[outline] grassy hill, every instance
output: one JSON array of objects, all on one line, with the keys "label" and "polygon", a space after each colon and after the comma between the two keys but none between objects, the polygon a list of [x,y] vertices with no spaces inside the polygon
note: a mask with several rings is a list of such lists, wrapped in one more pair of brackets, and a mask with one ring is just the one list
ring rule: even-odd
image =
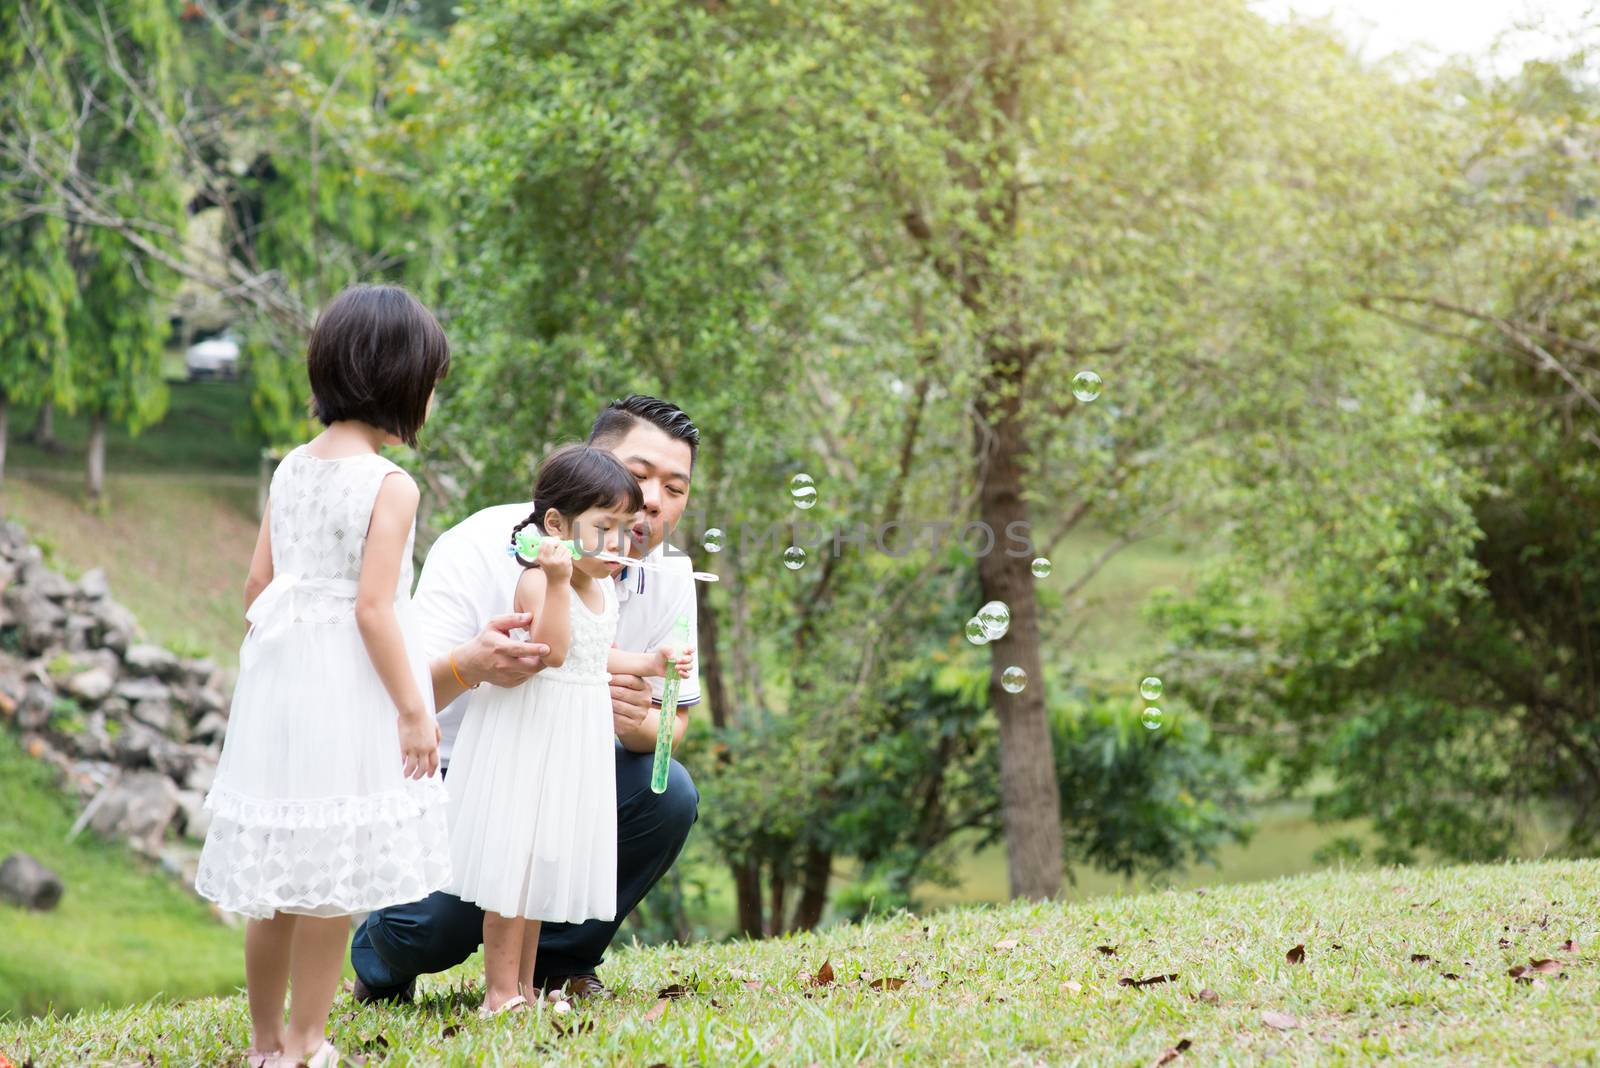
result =
[{"label": "grassy hill", "polygon": [[[75,815],[70,801],[55,789],[48,768],[23,754],[10,734],[0,730],[0,858],[20,848],[61,874],[67,888],[60,906],[46,913],[26,912],[0,902],[0,1017],[167,997],[181,998],[232,991],[243,983],[242,934],[217,922],[206,907],[168,876],[123,848],[86,834],[69,843],[65,838]],[[43,1058],[42,1064],[60,1063],[60,1058]]]},{"label": "grassy hill", "polygon": [[[1577,1064],[1600,1059],[1594,1007],[1600,1000],[1600,860],[1484,867],[1318,874],[1270,883],[1058,904],[1023,904],[950,910],[768,942],[622,950],[604,971],[618,998],[560,1016],[549,1010],[488,1023],[477,1022],[478,962],[427,980],[414,1006],[364,1009],[343,996],[335,1007],[334,1037],[344,1050],[385,1065],[895,1063],[1156,1064],[1173,1049],[1172,1063],[1333,1064],[1386,1060],[1435,1064]],[[246,1003],[236,995],[0,1025],[0,1048],[18,1063],[230,1064],[248,1041]],[[1552,961],[1518,978],[1507,973],[1533,960]],[[831,961],[832,983],[809,981]],[[683,992],[670,1000],[657,995],[671,984]]]}]

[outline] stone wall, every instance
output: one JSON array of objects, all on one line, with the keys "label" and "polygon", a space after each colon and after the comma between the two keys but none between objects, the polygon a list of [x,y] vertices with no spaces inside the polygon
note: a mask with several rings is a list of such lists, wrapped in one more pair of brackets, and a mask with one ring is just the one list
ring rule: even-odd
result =
[{"label": "stone wall", "polygon": [[0,520],[0,722],[16,734],[26,752],[56,769],[62,788],[76,795],[83,810],[76,827],[125,841],[192,884],[195,863],[208,823],[202,800],[213,779],[226,727],[232,675],[207,659],[188,659],[143,641],[134,615],[112,599],[105,574],[97,568],[74,582],[45,566],[43,555],[15,525]]}]

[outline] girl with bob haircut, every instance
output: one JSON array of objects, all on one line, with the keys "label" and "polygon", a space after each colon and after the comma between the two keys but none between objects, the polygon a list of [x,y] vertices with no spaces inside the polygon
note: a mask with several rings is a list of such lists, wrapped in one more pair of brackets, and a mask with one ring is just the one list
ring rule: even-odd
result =
[{"label": "girl with bob haircut", "polygon": [[[449,366],[449,345],[433,314],[400,287],[361,285],[344,290],[321,314],[310,339],[307,363],[315,415],[327,429],[286,456],[276,470],[245,589],[246,633],[221,762],[205,806],[213,813],[197,876],[196,890],[220,907],[249,917],[244,950],[253,1041],[245,1059],[253,1068],[300,1064],[330,1068],[340,1057],[326,1037],[327,1016],[339,983],[350,914],[417,900],[448,884],[447,796],[440,778],[431,679],[410,601],[417,488],[410,476],[379,453],[384,445],[412,444],[428,416],[435,387]],[[283,1008],[288,987],[294,991],[286,1028]]]}]

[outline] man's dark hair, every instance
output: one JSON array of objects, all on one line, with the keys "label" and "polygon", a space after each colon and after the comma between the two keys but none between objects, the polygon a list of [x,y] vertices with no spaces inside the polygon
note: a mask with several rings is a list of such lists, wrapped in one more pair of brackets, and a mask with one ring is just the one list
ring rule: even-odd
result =
[{"label": "man's dark hair", "polygon": [[633,394],[608,404],[599,414],[593,424],[588,439],[590,445],[605,448],[613,447],[639,422],[649,423],[675,439],[687,442],[691,451],[691,465],[696,457],[700,438],[698,429],[683,410],[667,401],[644,395]]},{"label": "man's dark hair", "polygon": [[383,428],[412,446],[426,418],[429,398],[450,365],[448,338],[431,312],[400,286],[356,284],[344,289],[318,317],[307,348],[307,370],[311,388],[313,416],[326,425],[343,420],[353,420]]},{"label": "man's dark hair", "polygon": [[[621,503],[632,512],[642,511],[644,504],[643,493],[635,476],[608,450],[585,444],[570,444],[557,449],[543,460],[535,479],[533,512],[511,530],[511,541],[515,546],[516,535],[530,524],[544,534],[543,518],[552,508],[569,521],[592,507]],[[519,556],[518,560],[526,567],[533,566]]]}]

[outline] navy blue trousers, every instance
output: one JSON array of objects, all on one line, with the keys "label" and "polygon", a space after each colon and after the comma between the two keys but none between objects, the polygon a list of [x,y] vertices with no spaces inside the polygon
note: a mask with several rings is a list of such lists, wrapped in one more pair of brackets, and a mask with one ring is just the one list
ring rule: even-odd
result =
[{"label": "navy blue trousers", "polygon": [[[580,924],[544,923],[541,931],[534,978],[541,983],[573,975],[595,973],[623,920],[676,860],[697,817],[698,795],[688,771],[673,760],[666,792],[657,796],[648,788],[654,755],[630,752],[616,745],[618,912],[613,920],[593,920]],[[475,905],[440,890],[418,902],[392,906],[372,913],[353,935],[350,958],[355,973],[374,995],[398,994],[419,975],[441,972],[461,963],[476,951],[482,942],[482,911]]]}]

